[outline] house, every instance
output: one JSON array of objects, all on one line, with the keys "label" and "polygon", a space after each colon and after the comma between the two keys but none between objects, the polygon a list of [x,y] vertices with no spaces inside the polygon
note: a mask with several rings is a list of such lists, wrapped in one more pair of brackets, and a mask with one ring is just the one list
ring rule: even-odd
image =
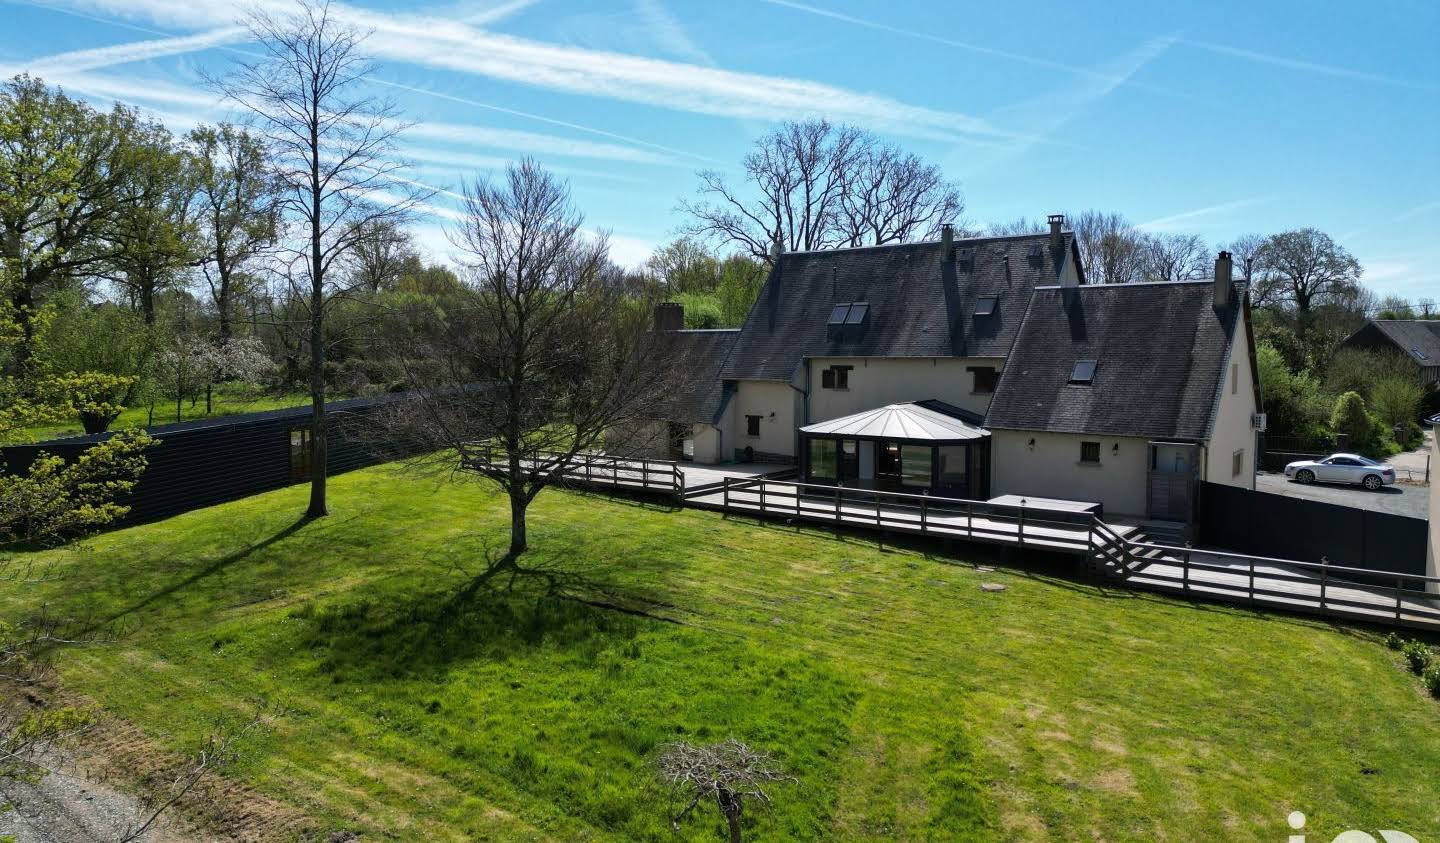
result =
[{"label": "house", "polygon": [[1440,320],[1373,320],[1341,342],[1340,346],[1375,351],[1397,351],[1413,362],[1421,382],[1432,388],[1440,385]]},{"label": "house", "polygon": [[673,330],[688,355],[706,343],[718,353],[728,346],[724,363],[687,364],[698,375],[715,370],[716,379],[691,381],[695,411],[673,419],[676,433],[691,433],[695,461],[795,463],[809,482],[979,499],[1008,494],[1099,503],[1107,513],[1189,521],[1199,480],[1254,488],[1256,427],[1262,420],[1245,283],[1232,280],[1230,256],[1222,251],[1210,280],[1164,284],[1088,285],[1077,247],[1061,216],[1052,216],[1046,234],[956,239],[947,226],[940,241],[774,255],[772,270],[743,327],[720,338]]}]

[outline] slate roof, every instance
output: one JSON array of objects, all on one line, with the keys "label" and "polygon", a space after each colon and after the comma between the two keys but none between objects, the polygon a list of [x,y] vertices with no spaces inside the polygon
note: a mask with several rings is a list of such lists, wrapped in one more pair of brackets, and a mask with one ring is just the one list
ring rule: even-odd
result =
[{"label": "slate roof", "polygon": [[[788,380],[804,358],[827,356],[920,357],[1007,356],[1034,287],[1057,283],[1058,271],[1048,233],[1007,237],[956,239],[955,250],[973,250],[973,271],[964,270],[957,261],[946,264],[942,242],[933,242],[783,254],[768,278],[720,375],[727,380]],[[868,324],[860,337],[833,339],[826,325],[835,304],[868,301]],[[994,295],[998,300],[992,315],[975,316],[976,298]],[[1071,232],[1063,233],[1063,251],[1079,267]]]},{"label": "slate roof", "polygon": [[989,431],[967,423],[962,419],[936,409],[921,402],[903,402],[865,411],[799,428],[802,433],[825,436],[908,441],[949,442],[971,441],[989,436]]},{"label": "slate roof", "polygon": [[1440,321],[1432,320],[1374,320],[1369,324],[1381,335],[1422,366],[1429,367],[1440,366]]},{"label": "slate roof", "polygon": [[657,350],[677,366],[679,387],[657,415],[670,421],[714,424],[724,407],[726,397],[720,371],[740,333],[739,329],[697,329],[662,332]]},{"label": "slate roof", "polygon": [[[1237,286],[1232,306],[1220,313],[1214,308],[1212,281],[1043,288],[1036,290],[997,387],[985,422],[988,428],[1028,430],[1196,441],[1208,438],[1234,333],[1242,317],[1243,284]],[[1078,360],[1094,360],[1098,363],[1091,385],[1070,384],[1071,371]]]}]

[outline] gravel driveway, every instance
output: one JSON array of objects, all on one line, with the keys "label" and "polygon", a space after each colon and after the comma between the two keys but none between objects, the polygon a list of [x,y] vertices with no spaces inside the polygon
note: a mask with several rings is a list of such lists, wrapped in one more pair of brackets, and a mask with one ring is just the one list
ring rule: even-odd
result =
[{"label": "gravel driveway", "polygon": [[1281,473],[1260,473],[1256,479],[1256,490],[1265,492],[1379,511],[1397,515],[1427,519],[1430,487],[1405,484],[1393,484],[1375,492],[1368,491],[1359,486],[1319,483],[1304,485],[1288,480]]}]

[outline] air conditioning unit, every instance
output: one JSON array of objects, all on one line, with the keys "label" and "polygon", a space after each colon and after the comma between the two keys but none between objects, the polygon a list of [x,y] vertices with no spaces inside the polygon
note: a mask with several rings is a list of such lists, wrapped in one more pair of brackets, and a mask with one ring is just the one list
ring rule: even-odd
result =
[{"label": "air conditioning unit", "polygon": [[1267,431],[1267,414],[1263,413],[1257,413],[1252,415],[1252,426],[1254,430],[1261,432]]}]

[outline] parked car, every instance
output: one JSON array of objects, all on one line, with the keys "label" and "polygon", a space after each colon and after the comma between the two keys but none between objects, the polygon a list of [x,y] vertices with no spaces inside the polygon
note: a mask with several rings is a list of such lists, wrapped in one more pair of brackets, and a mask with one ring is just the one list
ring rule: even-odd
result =
[{"label": "parked car", "polygon": [[1357,484],[1372,491],[1395,482],[1395,470],[1389,466],[1359,455],[1339,453],[1319,460],[1302,460],[1287,464],[1284,470],[1286,477],[1302,484],[1308,484],[1316,481]]}]

